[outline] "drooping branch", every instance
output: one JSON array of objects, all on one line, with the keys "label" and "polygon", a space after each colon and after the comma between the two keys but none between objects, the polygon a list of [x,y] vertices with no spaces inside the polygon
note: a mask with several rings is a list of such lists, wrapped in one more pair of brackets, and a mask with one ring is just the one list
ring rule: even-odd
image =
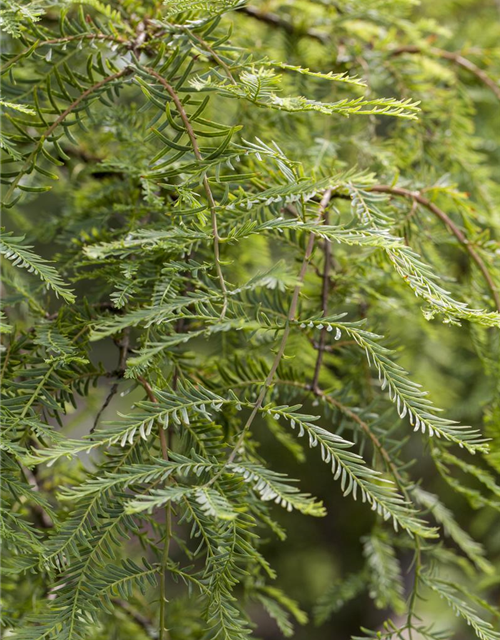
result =
[{"label": "drooping branch", "polygon": [[305,36],[316,40],[326,45],[329,41],[329,36],[325,33],[312,28],[305,29],[301,29],[293,24],[285,20],[278,15],[267,11],[262,11],[256,7],[249,5],[238,9],[239,12],[243,13],[272,27],[281,29],[290,35]]},{"label": "drooping branch", "polygon": [[[291,323],[295,316],[297,309],[300,292],[313,251],[316,237],[315,233],[311,232],[309,236],[307,247],[304,256],[296,285],[294,289],[285,327],[282,337],[280,345],[274,359],[267,377],[263,385],[249,417],[243,428],[239,438],[228,459],[227,464],[230,464],[235,458],[239,449],[243,443],[245,436],[253,422],[263,402],[269,387],[272,383],[275,375],[285,351],[286,346],[291,329]],[[320,203],[316,224],[321,223],[332,196],[333,189],[329,188],[324,193]]]},{"label": "drooping branch", "polygon": [[[224,299],[223,307],[221,315],[224,318],[227,307],[227,289],[220,262],[220,237],[218,231],[216,205],[207,176],[204,174],[203,183],[206,196],[208,201],[211,214],[211,219],[214,248],[214,258],[216,270],[219,280]],[[151,68],[147,68],[147,72],[159,81],[168,93],[172,99],[183,122],[195,156],[198,161],[202,161],[203,159],[198,145],[197,138],[181,100],[171,85],[157,72]]]},{"label": "drooping branch", "polygon": [[216,61],[224,70],[226,74],[233,84],[236,82],[233,76],[229,67],[215,51],[206,40],[205,40],[191,30],[185,28],[186,33],[191,37],[197,41],[208,53],[212,59]]},{"label": "drooping branch", "polygon": [[115,343],[119,350],[119,355],[118,364],[116,372],[117,379],[113,384],[96,416],[93,425],[90,430],[92,434],[96,429],[99,423],[101,416],[109,405],[111,401],[118,391],[119,385],[119,381],[124,375],[126,368],[126,362],[128,354],[130,339],[130,328],[126,327],[120,340],[116,338]]},{"label": "drooping branch", "polygon": [[[331,266],[331,243],[329,239],[325,239],[324,244],[324,262],[322,278],[322,304],[321,306],[324,317],[328,315],[328,300],[330,285],[330,281],[329,274]],[[311,387],[315,393],[317,389],[319,377],[321,370],[326,343],[327,330],[324,326],[321,331],[319,343],[317,349],[318,353],[311,385]],[[329,225],[328,212],[325,211],[324,218],[325,224]]]},{"label": "drooping branch", "polygon": [[50,125],[41,135],[35,148],[28,156],[24,164],[6,192],[4,202],[8,203],[21,178],[27,173],[31,166],[34,159],[44,143],[52,134],[61,123],[89,96],[111,82],[131,73],[133,69],[126,67],[118,72],[110,75],[104,78],[81,93]]},{"label": "drooping branch", "polygon": [[497,287],[485,263],[474,247],[469,241],[464,233],[451,219],[447,214],[434,203],[426,198],[418,191],[411,191],[407,189],[399,187],[392,187],[388,185],[376,185],[370,188],[371,191],[397,196],[409,199],[423,206],[433,213],[437,218],[443,222],[463,246],[480,270],[492,294],[496,308],[500,313],[500,295]]},{"label": "drooping branch", "polygon": [[141,629],[145,632],[148,637],[156,637],[152,632],[153,625],[152,621],[134,608],[133,608],[129,602],[120,598],[113,598],[112,603],[122,609]]},{"label": "drooping branch", "polygon": [[452,52],[433,47],[427,49],[414,45],[409,45],[393,49],[390,53],[391,56],[398,56],[404,54],[422,54],[429,53],[433,56],[448,60],[465,69],[476,77],[493,92],[497,99],[500,101],[500,85],[476,64],[458,52]]}]

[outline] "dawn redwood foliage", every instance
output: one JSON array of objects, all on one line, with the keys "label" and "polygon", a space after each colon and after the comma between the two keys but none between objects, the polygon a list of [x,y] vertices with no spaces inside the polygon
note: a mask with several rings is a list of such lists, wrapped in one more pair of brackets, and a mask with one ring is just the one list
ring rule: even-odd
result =
[{"label": "dawn redwood foliage", "polygon": [[[322,637],[321,624],[366,592],[381,613],[378,627],[359,630],[358,638],[444,639],[448,608],[457,614],[463,638],[500,639],[495,594],[500,564],[499,544],[488,544],[487,528],[498,528],[500,504],[499,351],[500,308],[499,191],[490,151],[494,125],[476,126],[476,109],[498,115],[500,93],[493,53],[452,49],[446,26],[420,14],[411,0],[275,1],[253,5],[233,0],[61,0],[1,1],[3,206],[2,409],[3,637],[21,640],[133,638],[238,640],[262,636],[258,625],[266,611],[286,637],[309,619],[269,561],[268,543],[287,545],[283,524],[330,517],[345,531],[364,529],[350,542],[359,559],[352,569],[325,587],[312,612],[318,627],[308,626],[307,638]],[[466,362],[484,382],[472,426],[461,423],[442,388],[460,378]],[[338,496],[336,514],[309,492],[308,483],[322,464],[331,471],[324,494]],[[452,367],[428,360],[423,378],[412,371],[425,349],[437,353],[451,343]],[[459,512],[469,504],[487,519],[472,530]],[[427,603],[437,601],[443,617],[426,614]],[[299,469],[301,489],[289,473]]]}]

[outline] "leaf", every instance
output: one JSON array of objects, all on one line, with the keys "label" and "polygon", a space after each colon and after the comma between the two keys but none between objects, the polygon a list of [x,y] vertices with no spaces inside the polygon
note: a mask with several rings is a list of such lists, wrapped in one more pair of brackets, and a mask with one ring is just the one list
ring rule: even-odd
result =
[{"label": "leaf", "polygon": [[75,297],[71,290],[67,289],[65,284],[54,267],[51,266],[48,262],[31,251],[31,246],[24,244],[24,237],[14,237],[11,232],[2,231],[0,238],[0,253],[7,259],[11,261],[14,266],[27,269],[28,272],[36,274],[44,283],[46,287],[52,289],[56,294],[56,296],[61,296],[66,302],[71,303],[75,302]]},{"label": "leaf", "polygon": [[425,576],[424,581],[425,585],[447,603],[450,608],[458,615],[462,617],[472,629],[477,637],[481,640],[498,640],[500,637],[500,633],[494,630],[493,626],[488,622],[479,617],[478,613],[466,602],[460,598],[457,591],[452,584],[434,576]]}]

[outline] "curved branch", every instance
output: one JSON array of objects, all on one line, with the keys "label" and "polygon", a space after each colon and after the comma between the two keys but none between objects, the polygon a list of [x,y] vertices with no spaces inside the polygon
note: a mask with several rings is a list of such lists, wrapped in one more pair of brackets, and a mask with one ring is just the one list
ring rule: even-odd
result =
[{"label": "curved branch", "polygon": [[[309,236],[308,242],[298,277],[296,285],[294,289],[281,342],[268,374],[250,414],[242,430],[238,439],[222,469],[210,480],[208,484],[215,482],[222,473],[227,465],[232,463],[244,441],[246,435],[264,401],[267,392],[273,381],[275,375],[285,351],[287,342],[291,329],[291,322],[295,317],[297,309],[300,291],[304,280],[307,269],[311,259],[315,243],[316,235],[313,230]],[[332,197],[333,192],[333,188],[328,188],[324,193],[320,203],[316,224],[320,224]]]},{"label": "curved branch", "polygon": [[92,33],[86,33],[84,34],[80,34],[45,40],[39,40],[34,42],[29,48],[24,50],[8,60],[0,69],[0,73],[2,74],[9,70],[16,62],[24,57],[30,51],[42,46],[64,43],[68,43],[77,40],[87,39],[117,42],[121,44],[127,44],[127,40],[119,36],[110,35],[102,33],[90,34]]},{"label": "curved branch", "polygon": [[356,423],[371,441],[389,471],[393,476],[397,485],[410,503],[411,501],[407,491],[404,486],[404,482],[398,469],[390,455],[377,436],[366,422],[354,411],[323,390],[317,384],[315,388],[310,384],[297,382],[292,380],[277,379],[275,384],[280,385],[295,387],[311,393],[318,398],[336,408],[340,412]]},{"label": "curved branch", "polygon": [[451,52],[441,49],[432,47],[427,50],[415,45],[407,45],[409,46],[400,47],[391,51],[390,56],[398,56],[405,53],[412,54],[430,53],[435,56],[441,58],[446,59],[467,70],[475,76],[492,91],[500,102],[500,85],[483,70],[470,60],[457,52]]},{"label": "curved branch", "polygon": [[311,28],[304,30],[281,18],[279,15],[269,12],[262,11],[256,7],[252,6],[245,6],[238,9],[238,12],[243,13],[272,27],[281,29],[289,35],[304,36],[317,40],[323,44],[327,44],[330,39],[328,34]]},{"label": "curved branch", "polygon": [[375,185],[369,190],[376,192],[403,197],[415,201],[429,210],[447,226],[452,233],[464,247],[480,270],[488,286],[492,293],[497,311],[500,312],[500,297],[497,286],[494,281],[485,263],[463,232],[451,219],[445,212],[418,192],[398,187],[393,187],[386,185]]},{"label": "curved branch", "polygon": [[29,169],[34,159],[46,140],[51,136],[54,131],[76,107],[90,95],[94,92],[97,91],[107,84],[119,78],[132,72],[131,67],[125,67],[123,70],[106,77],[83,92],[68,107],[65,111],[64,110],[41,135],[35,148],[28,156],[24,164],[15,178],[10,185],[6,193],[4,203],[8,204],[9,200],[21,179]]},{"label": "curved branch", "polygon": [[187,34],[196,40],[222,68],[224,68],[226,74],[233,84],[235,84],[235,79],[231,72],[229,67],[214,50],[209,43],[192,31],[185,27],[184,30]]},{"label": "curved branch", "polygon": [[[216,269],[224,299],[223,307],[221,316],[224,317],[227,307],[227,289],[220,263],[220,237],[218,231],[216,208],[216,204],[206,175],[204,175],[203,184],[211,213],[211,219],[214,244],[214,258]],[[147,72],[155,78],[156,78],[169,94],[172,99],[183,122],[192,146],[195,157],[199,161],[203,160],[197,141],[197,139],[181,100],[171,85],[157,72],[151,68],[147,68]]]},{"label": "curved branch", "polygon": [[373,445],[383,460],[387,468],[393,476],[399,488],[408,501],[410,501],[408,494],[404,486],[404,482],[397,467],[394,463],[390,455],[384,447],[377,436],[366,422],[359,417],[353,410],[319,388],[312,390],[315,395],[338,409],[342,413],[358,424],[358,425],[371,441]]}]

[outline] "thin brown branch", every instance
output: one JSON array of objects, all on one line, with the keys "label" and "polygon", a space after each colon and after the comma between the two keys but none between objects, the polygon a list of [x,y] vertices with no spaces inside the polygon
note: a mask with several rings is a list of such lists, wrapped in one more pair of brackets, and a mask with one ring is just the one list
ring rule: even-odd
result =
[{"label": "thin brown branch", "polygon": [[[326,318],[328,311],[328,299],[330,284],[329,274],[331,266],[331,243],[329,239],[325,239],[324,244],[324,264],[322,278],[322,304],[321,304],[323,315]],[[324,355],[327,333],[326,326],[321,331],[320,338],[317,350],[318,352],[311,387],[315,392],[318,387],[318,382]],[[324,219],[325,224],[328,225],[329,221],[328,212],[325,210]]]},{"label": "thin brown branch", "polygon": [[464,233],[450,218],[444,211],[417,191],[411,191],[407,189],[385,185],[376,185],[370,188],[371,191],[402,197],[415,201],[429,210],[448,227],[451,232],[464,247],[480,270],[492,293],[496,308],[500,313],[500,296],[496,285],[486,265],[471,243],[468,240]]},{"label": "thin brown branch", "polygon": [[33,160],[43,144],[51,135],[54,131],[79,105],[83,101],[90,95],[107,84],[119,78],[132,72],[131,68],[127,67],[118,72],[106,77],[83,92],[68,106],[66,110],[61,113],[42,134],[35,149],[29,154],[23,166],[18,174],[11,184],[5,195],[4,203],[8,203],[20,180],[30,168]]},{"label": "thin brown branch", "polygon": [[[291,327],[291,323],[294,319],[296,314],[300,292],[305,276],[307,269],[311,259],[316,237],[315,233],[311,232],[309,236],[308,242],[299,274],[297,283],[294,289],[285,326],[280,345],[273,361],[271,368],[250,414],[231,453],[228,458],[227,465],[233,462],[243,442],[245,437],[257,414],[262,405],[268,389],[272,383],[276,372],[284,354]],[[330,188],[324,192],[319,208],[316,224],[321,222],[331,199],[333,190]],[[210,483],[212,483],[218,478],[222,470],[211,479]]]},{"label": "thin brown branch", "polygon": [[[125,372],[130,340],[130,327],[126,327],[124,331],[121,340],[114,340],[119,349],[119,357],[116,375],[120,380],[122,378]],[[104,412],[109,405],[111,401],[118,391],[119,386],[119,382],[118,380],[113,383],[102,405],[95,418],[93,425],[90,430],[90,434],[94,432],[98,425],[101,417]]]},{"label": "thin brown branch", "polygon": [[[137,381],[141,384],[144,389],[149,400],[154,403],[158,403],[158,401],[149,382],[142,376],[138,376]],[[160,424],[159,429],[159,436],[161,447],[162,452],[162,456],[164,460],[168,460],[168,454],[167,443],[166,439],[165,432],[162,426]]]},{"label": "thin brown branch", "polygon": [[[54,527],[54,524],[51,518],[40,505],[35,503],[30,505],[31,510],[41,527],[48,530]],[[36,469],[33,471],[27,467],[21,467],[21,472],[24,476],[26,481],[31,487],[32,491],[40,493],[40,489],[36,475]]]},{"label": "thin brown branch", "polygon": [[[159,640],[168,640],[169,636],[165,624],[166,586],[165,588],[166,574],[167,570],[166,566],[169,554],[169,550],[172,530],[171,517],[171,508],[168,502],[165,511],[165,523],[166,527],[162,558],[162,575],[160,583],[160,602],[159,625]],[[158,429],[163,460],[168,460],[168,447],[167,440],[163,426],[160,423]],[[151,386],[147,380],[143,376],[138,376],[137,380],[143,387],[150,401],[154,403],[158,402]]]},{"label": "thin brown branch", "polygon": [[280,379],[275,383],[295,387],[312,393],[325,402],[335,407],[342,413],[358,425],[371,441],[374,447],[379,453],[385,464],[388,470],[393,476],[398,486],[404,495],[410,500],[405,489],[403,479],[400,474],[390,455],[384,447],[377,436],[373,432],[369,425],[364,421],[351,409],[327,393],[317,386],[314,388],[310,385],[294,381]]},{"label": "thin brown branch", "polygon": [[[115,313],[120,313],[123,311],[114,306],[113,302],[107,301],[103,301],[101,302],[93,303],[89,306],[96,309],[109,310]],[[46,314],[45,317],[46,320],[52,321],[58,318],[60,310],[50,314]],[[64,310],[67,307],[63,307]]]},{"label": "thin brown branch", "polygon": [[209,43],[192,31],[186,28],[185,27],[185,31],[192,37],[201,44],[204,49],[209,52],[210,56],[224,69],[227,75],[233,84],[236,82],[233,76],[229,67],[220,57],[210,45]]},{"label": "thin brown branch", "polygon": [[131,73],[133,69],[126,67],[120,71],[104,78],[102,80],[90,87],[79,95],[73,103],[64,111],[56,119],[41,136],[41,141],[47,139],[53,132],[78,105],[90,95],[96,91],[97,91],[107,84],[113,81]]},{"label": "thin brown branch", "polygon": [[368,424],[359,417],[354,411],[325,392],[318,388],[312,391],[319,397],[336,408],[350,419],[357,423],[362,430],[368,437],[377,451],[378,451],[386,466],[393,476],[398,486],[403,493],[406,493],[403,480],[396,466],[392,461],[391,457],[378,438],[373,432]]},{"label": "thin brown branch", "polygon": [[151,620],[132,607],[127,601],[117,598],[112,599],[113,604],[124,610],[125,613],[145,632],[148,637],[156,637],[151,634],[153,624]]},{"label": "thin brown branch", "polygon": [[429,53],[434,56],[448,60],[465,69],[476,77],[493,92],[497,99],[500,101],[500,85],[483,70],[473,62],[458,52],[452,52],[433,47],[428,49],[413,45],[409,45],[393,49],[390,53],[391,56],[398,56],[406,53],[411,54],[422,54]]},{"label": "thin brown branch", "polygon": [[330,40],[328,34],[312,28],[302,29],[293,24],[288,22],[276,14],[270,12],[262,11],[256,7],[249,5],[251,6],[245,6],[238,9],[239,12],[262,22],[274,28],[280,29],[290,35],[294,35],[299,37],[303,36],[311,38],[316,40],[323,44],[327,44]]},{"label": "thin brown branch", "polygon": [[[211,213],[211,219],[214,247],[214,259],[216,269],[224,299],[221,316],[224,317],[227,309],[227,289],[222,271],[220,260],[220,237],[218,231],[216,208],[216,204],[206,175],[204,175],[203,184]],[[186,129],[195,156],[197,160],[202,161],[203,159],[198,144],[197,139],[181,100],[171,85],[157,72],[151,68],[147,68],[147,71],[166,89],[173,101]]]}]

